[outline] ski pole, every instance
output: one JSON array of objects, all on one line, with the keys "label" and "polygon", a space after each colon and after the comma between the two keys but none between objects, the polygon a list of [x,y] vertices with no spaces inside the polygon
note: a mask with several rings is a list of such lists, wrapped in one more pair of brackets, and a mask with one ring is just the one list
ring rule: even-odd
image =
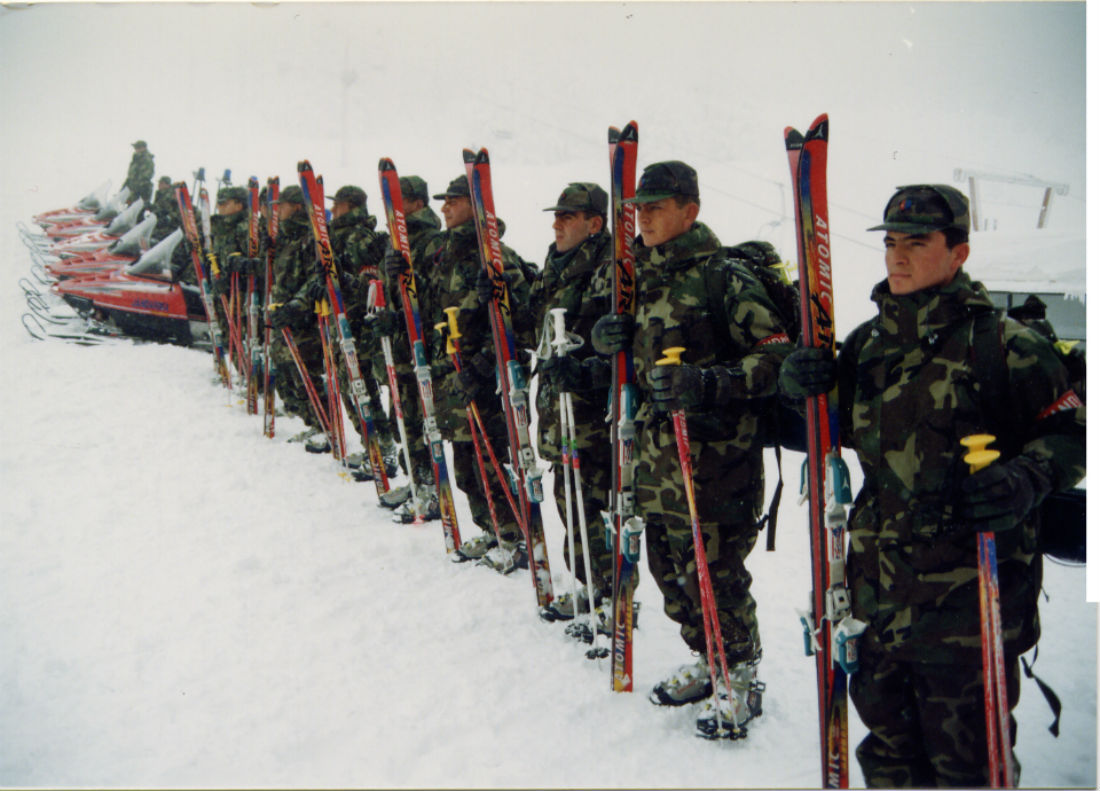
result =
[{"label": "ski pole", "polygon": [[[700,594],[700,600],[708,658],[708,664],[713,688],[717,728],[721,731],[721,697],[715,665],[715,652],[720,659],[720,667],[730,703],[730,721],[736,726],[733,709],[733,695],[718,616],[695,498],[690,447],[686,418],[683,407],[671,411],[674,427],[678,453],[690,518]],[[656,361],[657,365],[681,365],[680,355],[687,350],[683,347],[669,347],[664,350],[665,357]]]},{"label": "ski pole", "polygon": [[251,415],[258,414],[259,379],[262,363],[262,355],[259,331],[260,296],[253,262],[258,255],[259,247],[259,223],[261,218],[259,199],[259,181],[254,175],[249,180],[248,254],[250,259],[249,271],[247,283],[249,366],[247,380],[247,397],[246,412]]},{"label": "ski pole", "polygon": [[[392,402],[399,433],[399,440],[409,477],[414,509],[414,524],[424,523],[424,511],[422,499],[413,481],[413,470],[403,410],[399,393],[390,336],[382,336],[381,341]],[[385,306],[385,294],[380,280],[374,279],[369,284],[366,305],[368,315],[374,315]]]},{"label": "ski pole", "polygon": [[[313,413],[330,441],[334,441],[331,429],[326,417],[326,412],[313,384],[307,369],[301,357],[299,349],[288,327],[282,327],[282,335],[294,362],[307,394]],[[278,306],[273,304],[273,308]]]},{"label": "ski pole", "polygon": [[[979,598],[983,661],[983,674],[989,779],[991,788],[1011,787],[1015,785],[1010,766],[1011,748],[1008,705],[1008,692],[1003,649],[1003,637],[1000,607],[998,568],[996,558],[996,542],[992,531],[984,531],[977,534]],[[985,448],[996,439],[990,434],[978,434],[965,437],[959,442],[970,451],[963,457],[973,475],[1000,457],[999,451]]]},{"label": "ski pole", "polygon": [[[502,543],[498,517],[493,499],[489,480],[482,456],[477,426],[474,416],[475,405],[472,401],[465,410],[474,447],[474,451],[485,496],[498,546]],[[450,356],[456,371],[461,372],[461,365],[458,347],[454,341],[457,336],[457,306],[445,309],[448,321],[435,324],[436,331],[445,336],[445,351]],[[482,436],[486,446],[488,448],[488,436]],[[450,324],[454,322],[453,328]]]},{"label": "ski pole", "polygon": [[264,416],[263,433],[270,438],[274,438],[275,428],[275,400],[274,371],[271,354],[271,346],[272,328],[270,324],[271,297],[273,284],[273,266],[275,245],[278,227],[278,216],[275,206],[279,191],[279,177],[268,178],[267,202],[268,214],[268,234],[270,243],[265,260],[264,336],[263,357],[264,385]]},{"label": "ski pole", "polygon": [[[570,489],[575,491],[576,508],[581,540],[586,589],[589,603],[589,626],[591,630],[593,647],[588,654],[589,658],[603,658],[611,652],[598,644],[598,629],[595,611],[596,603],[592,581],[593,577],[582,486],[579,454],[577,448],[572,393],[562,391],[559,395],[559,420],[561,433],[562,465],[566,502],[570,565],[574,616],[578,617],[574,539],[573,498]],[[554,329],[550,343],[556,355],[560,358],[583,346],[583,339],[566,331],[565,323],[566,308],[557,307],[549,310],[546,323]]]}]

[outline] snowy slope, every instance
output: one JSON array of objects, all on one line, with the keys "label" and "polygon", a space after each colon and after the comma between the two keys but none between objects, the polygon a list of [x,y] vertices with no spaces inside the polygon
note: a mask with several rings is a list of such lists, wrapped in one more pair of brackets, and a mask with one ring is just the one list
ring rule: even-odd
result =
[{"label": "snowy slope", "polygon": [[[605,127],[639,119],[642,163],[680,157],[700,169],[704,220],[727,242],[766,237],[793,259],[794,239],[781,130],[828,109],[833,123],[829,185],[841,333],[871,314],[867,294],[881,273],[881,240],[867,232],[896,183],[951,180],[955,168],[1028,173],[1071,185],[1052,217],[1050,230],[1078,256],[1084,236],[1083,8],[1062,4],[856,4],[652,4],[540,4],[272,6],[46,6],[0,11],[0,144],[6,170],[0,194],[0,354],[8,377],[0,394],[0,481],[0,786],[811,787],[818,783],[813,666],[803,654],[795,608],[804,606],[808,568],[804,513],[795,501],[799,456],[787,453],[778,551],[751,556],[764,647],[765,712],[745,743],[712,744],[693,737],[694,710],[658,710],[644,699],[649,686],[688,657],[643,568],[634,696],[609,693],[609,668],[584,659],[582,648],[536,618],[530,579],[447,562],[438,525],[399,528],[376,506],[373,486],[344,481],[333,463],[282,441],[301,425],[282,419],[274,441],[211,381],[210,356],[182,348],[127,344],[97,348],[33,343],[16,324],[24,304],[15,283],[30,263],[13,227],[36,212],[69,204],[108,178],[120,184],[133,138],[148,139],[160,173],[186,180],[195,168],[293,180],[295,162],[308,157],[330,186],[361,183],[377,210],[375,165],[381,155],[426,178],[434,193],[461,171],[461,147],[487,145],[493,155],[496,203],[509,228],[504,240],[530,260],[540,260],[550,240],[548,207],[569,180],[606,181]],[[1040,675],[1054,686],[1065,706],[1058,740],[1045,731],[1051,717],[1034,684],[1024,682],[1018,750],[1027,786],[1090,787],[1096,784],[1096,608],[1084,601],[1085,571],[1047,564]],[[549,506],[545,511],[556,590],[565,590],[561,526]],[[812,96],[791,89],[810,63],[823,78]],[[664,57],[689,51],[695,72],[685,77]],[[974,257],[994,233],[974,234]],[[852,747],[864,734],[853,711]],[[66,101],[44,110],[42,94]]]}]

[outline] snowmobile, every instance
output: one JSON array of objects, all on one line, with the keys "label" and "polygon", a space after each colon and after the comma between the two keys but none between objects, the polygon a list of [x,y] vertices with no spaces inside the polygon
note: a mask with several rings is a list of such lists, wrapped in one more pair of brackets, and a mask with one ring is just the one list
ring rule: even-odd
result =
[{"label": "snowmobile", "polygon": [[49,224],[43,227],[44,235],[53,241],[75,236],[104,227],[113,219],[127,208],[127,201],[130,195],[130,189],[125,187],[117,193],[100,209],[94,214],[69,221]]},{"label": "snowmobile", "polygon": [[144,209],[144,201],[139,198],[122,212],[112,219],[109,224],[102,228],[89,230],[81,234],[67,237],[55,243],[46,250],[47,254],[62,259],[69,258],[108,247],[137,225],[140,216]]},{"label": "snowmobile", "polygon": [[195,286],[172,281],[169,269],[172,253],[183,237],[182,229],[177,229],[129,266],[115,271],[76,279],[63,280],[50,286],[50,292],[59,297],[79,316],[88,321],[91,328],[101,330],[106,327],[131,337],[188,346],[209,344],[210,333],[199,289]]},{"label": "snowmobile", "polygon": [[80,199],[77,203],[70,207],[43,212],[36,215],[32,218],[33,222],[44,227],[48,225],[56,224],[78,220],[95,214],[106,204],[111,182],[107,181],[98,188]]},{"label": "snowmobile", "polygon": [[[131,229],[105,247],[57,259],[40,259],[32,270],[36,278],[45,284],[58,280],[84,277],[112,272],[135,263],[142,253],[150,248],[152,234],[157,222],[155,215],[149,215]],[[44,272],[46,280],[41,277]]]}]

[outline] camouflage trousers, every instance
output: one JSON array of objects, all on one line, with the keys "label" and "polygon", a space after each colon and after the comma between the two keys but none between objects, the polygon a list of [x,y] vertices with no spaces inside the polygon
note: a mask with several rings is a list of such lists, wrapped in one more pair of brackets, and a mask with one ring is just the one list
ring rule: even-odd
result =
[{"label": "camouflage trousers", "polygon": [[[693,443],[691,449],[696,501],[706,557],[728,663],[753,660],[761,651],[755,600],[750,593],[752,578],[744,563],[755,544],[759,533],[757,522],[763,502],[763,472],[760,451],[741,451],[727,442]],[[641,453],[636,473],[638,510],[646,522],[646,550],[650,571],[663,595],[665,613],[681,626],[681,637],[693,651],[705,653],[706,645],[690,516],[675,441],[670,431],[640,434]]]},{"label": "camouflage trousers", "polygon": [[[308,426],[316,431],[322,431],[322,426],[314,414],[307,392],[281,330],[273,330],[271,353],[275,368],[275,383],[276,389],[288,413],[301,418]],[[325,388],[322,374],[324,369],[320,340],[316,332],[291,332],[314,388],[324,404],[325,400]]]},{"label": "camouflage trousers", "polygon": [[[435,475],[431,455],[424,432],[423,414],[419,394],[419,389],[413,371],[406,365],[398,367],[396,375],[399,397],[403,412],[406,432],[408,438],[409,452],[413,469],[406,471],[412,481],[421,486],[435,486]],[[403,454],[401,460],[402,467],[406,466]],[[394,437],[399,435],[395,428]]]},{"label": "camouflage trousers", "polygon": [[[851,676],[850,695],[860,717],[870,732],[855,751],[868,787],[976,787],[989,785],[982,666],[895,662],[878,652],[861,651],[859,671]],[[1020,698],[1020,671],[1016,655],[1005,656],[1010,712]],[[1010,734],[1014,745],[1016,736],[1016,722],[1010,718]]]},{"label": "camouflage trousers", "polygon": [[[601,418],[597,424],[576,424],[577,457],[581,476],[582,502],[592,570],[594,591],[606,598],[611,595],[614,570],[614,551],[607,543],[602,512],[608,510],[608,496],[611,484],[612,454],[607,427]],[[562,459],[560,451],[557,456],[547,459],[553,462],[555,470],[553,496],[563,525],[568,525],[566,491],[568,484],[573,511],[573,552],[576,559],[575,577],[583,583],[587,582],[583,559],[583,546],[577,513],[576,492],[573,468],[566,468],[563,476]],[[570,552],[568,529],[563,538],[563,556],[566,567],[570,568],[569,560]]]},{"label": "camouflage trousers", "polygon": [[[473,442],[452,441],[454,465],[454,483],[467,497],[474,522],[485,532],[495,535],[492,517],[485,494],[484,484],[475,454]],[[484,444],[479,436],[483,462],[492,498],[493,507],[500,530],[501,539],[509,543],[523,539],[523,534],[492,464],[485,451]],[[507,440],[503,430],[497,431],[495,427],[503,428],[503,417],[499,412],[491,417],[483,412],[482,416],[490,435],[492,448],[506,477],[508,472],[505,466],[509,459]],[[513,495],[515,502],[519,505],[518,499]]]}]

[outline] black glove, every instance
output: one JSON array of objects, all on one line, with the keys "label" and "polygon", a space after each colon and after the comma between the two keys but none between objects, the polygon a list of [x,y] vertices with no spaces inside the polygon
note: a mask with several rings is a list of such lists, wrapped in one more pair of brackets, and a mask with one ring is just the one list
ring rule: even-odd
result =
[{"label": "black glove", "polygon": [[346,270],[342,269],[339,272],[339,283],[342,295],[355,293],[360,287],[359,279]]},{"label": "black glove", "polygon": [[591,334],[591,342],[596,352],[603,355],[608,356],[630,348],[633,338],[635,322],[632,314],[609,314],[600,318],[593,327]]},{"label": "black glove", "polygon": [[380,337],[393,337],[401,325],[401,314],[394,310],[389,308],[382,308],[367,314],[367,322],[375,333]]},{"label": "black glove", "polygon": [[304,294],[310,302],[319,302],[328,299],[328,292],[326,278],[322,275],[314,275],[306,284]]},{"label": "black glove", "polygon": [[409,270],[409,266],[404,256],[401,252],[395,250],[391,247],[387,251],[383,261],[383,270],[391,282],[395,283]]},{"label": "black glove", "polygon": [[480,392],[485,380],[470,367],[464,367],[461,371],[457,372],[457,381],[456,390],[466,406],[475,401],[477,396]]},{"label": "black glove", "polygon": [[229,274],[224,270],[222,270],[222,275],[212,279],[212,289],[215,296],[229,295],[231,284],[231,279]]},{"label": "black glove", "polygon": [[479,268],[476,285],[476,290],[478,303],[483,306],[488,304],[492,299],[493,285],[484,266]]},{"label": "black glove", "polygon": [[496,368],[496,363],[494,358],[482,351],[478,351],[471,354],[463,354],[463,372],[471,371],[475,372],[481,378],[486,380],[495,378]]},{"label": "black glove", "polygon": [[576,393],[589,389],[587,373],[583,362],[569,354],[562,356],[554,356],[540,361],[536,370],[540,377],[540,383],[555,393]]},{"label": "black glove", "polygon": [[311,311],[304,306],[301,302],[295,299],[281,305],[271,314],[271,326],[276,329],[287,327],[292,328],[303,325],[307,322]]},{"label": "black glove", "polygon": [[677,409],[695,409],[706,405],[708,370],[697,366],[686,364],[678,365],[658,365],[650,372],[648,377],[652,392],[652,399],[656,408],[663,411],[669,411]]},{"label": "black glove", "polygon": [[1025,457],[1017,457],[1003,464],[995,463],[963,479],[956,505],[956,514],[977,532],[1010,530],[1022,521],[1029,511],[1036,506],[1050,490],[1051,485],[1048,478],[1037,469],[1035,464]]},{"label": "black glove", "polygon": [[788,355],[782,363],[779,374],[779,387],[783,395],[794,400],[801,400],[827,392],[834,386],[837,376],[836,362],[831,351],[822,347],[800,347]]},{"label": "black glove", "polygon": [[266,264],[265,260],[261,258],[242,257],[240,261],[240,266],[243,274],[261,276],[265,273]]}]

